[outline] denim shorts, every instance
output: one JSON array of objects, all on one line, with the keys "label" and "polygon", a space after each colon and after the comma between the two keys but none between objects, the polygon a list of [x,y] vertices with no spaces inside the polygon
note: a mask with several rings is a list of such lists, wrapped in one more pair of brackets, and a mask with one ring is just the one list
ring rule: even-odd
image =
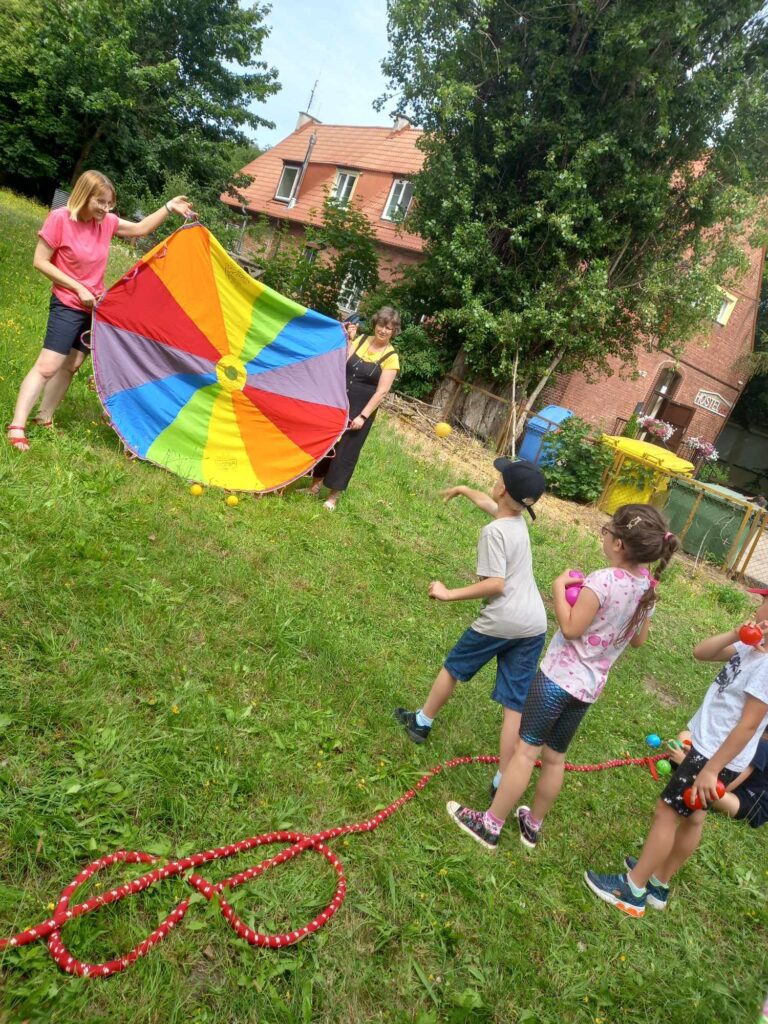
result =
[{"label": "denim shorts", "polygon": [[546,744],[551,749],[560,753],[565,753],[583,718],[592,704],[577,699],[538,670],[531,686],[521,719],[520,736],[525,743],[538,747]]},{"label": "denim shorts", "polygon": [[532,637],[500,638],[480,633],[469,627],[460,638],[445,660],[444,667],[454,679],[464,682],[469,681],[486,663],[496,656],[497,662],[496,682],[491,697],[503,706],[515,711],[522,711],[538,662],[545,640],[544,633]]},{"label": "denim shorts", "polygon": [[92,313],[75,309],[62,302],[53,294],[50,301],[49,314],[46,334],[43,343],[43,348],[57,353],[66,356],[74,349],[87,354],[90,350],[89,344],[81,339],[83,335],[91,330]]}]

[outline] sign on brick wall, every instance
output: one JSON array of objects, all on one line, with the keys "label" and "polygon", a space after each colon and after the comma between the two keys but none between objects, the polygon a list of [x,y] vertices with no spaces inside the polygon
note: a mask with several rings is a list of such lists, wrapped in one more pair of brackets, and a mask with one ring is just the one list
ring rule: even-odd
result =
[{"label": "sign on brick wall", "polygon": [[720,416],[726,417],[732,405],[725,398],[718,393],[701,389],[696,395],[694,399],[694,405]]}]

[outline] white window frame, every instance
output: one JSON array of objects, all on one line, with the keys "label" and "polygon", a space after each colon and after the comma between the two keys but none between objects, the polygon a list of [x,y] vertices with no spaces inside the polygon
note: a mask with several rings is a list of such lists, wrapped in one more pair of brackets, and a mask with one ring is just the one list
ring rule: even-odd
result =
[{"label": "white window frame", "polygon": [[[413,200],[413,189],[412,182],[408,179],[395,179],[392,184],[381,218],[387,221],[403,220],[407,215]],[[411,189],[411,193],[408,199],[407,205],[404,210],[401,205],[401,198],[403,193],[408,185]]]},{"label": "white window frame", "polygon": [[363,294],[363,289],[350,284],[351,273],[348,273],[342,283],[338,296],[337,301],[339,308],[349,314],[358,312]]},{"label": "white window frame", "polygon": [[727,291],[723,290],[723,298],[720,309],[715,317],[715,322],[721,326],[726,326],[734,310],[738,300],[738,297]]},{"label": "white window frame", "polygon": [[[346,207],[353,197],[360,175],[359,171],[340,168],[337,170],[332,193],[332,198],[339,206]],[[344,193],[347,188],[347,182],[351,180],[351,184],[348,193],[345,198]]]},{"label": "white window frame", "polygon": [[[275,192],[274,199],[279,202],[290,203],[295,196],[296,188],[301,172],[301,164],[293,163],[285,163]],[[295,176],[291,185],[288,195],[280,195],[281,187],[287,171],[295,171]]]}]

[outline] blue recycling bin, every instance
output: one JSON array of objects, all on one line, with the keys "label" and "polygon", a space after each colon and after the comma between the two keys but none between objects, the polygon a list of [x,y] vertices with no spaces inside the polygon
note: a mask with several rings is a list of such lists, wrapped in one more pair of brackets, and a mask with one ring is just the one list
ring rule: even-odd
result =
[{"label": "blue recycling bin", "polygon": [[549,433],[557,431],[562,423],[573,415],[572,411],[566,408],[554,405],[545,407],[529,420],[523,440],[518,453],[520,459],[524,459],[536,464],[546,465],[552,462],[552,455],[544,452],[543,448],[545,436]]}]

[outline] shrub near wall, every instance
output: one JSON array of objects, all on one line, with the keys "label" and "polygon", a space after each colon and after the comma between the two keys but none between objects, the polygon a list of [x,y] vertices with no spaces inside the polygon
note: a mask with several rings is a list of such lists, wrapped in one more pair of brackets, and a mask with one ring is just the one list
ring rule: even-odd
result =
[{"label": "shrub near wall", "polygon": [[547,478],[548,490],[564,499],[587,503],[597,500],[601,496],[603,472],[613,463],[614,453],[599,441],[602,433],[580,418],[574,416],[565,420],[557,432],[546,435],[542,448],[542,467]]}]

